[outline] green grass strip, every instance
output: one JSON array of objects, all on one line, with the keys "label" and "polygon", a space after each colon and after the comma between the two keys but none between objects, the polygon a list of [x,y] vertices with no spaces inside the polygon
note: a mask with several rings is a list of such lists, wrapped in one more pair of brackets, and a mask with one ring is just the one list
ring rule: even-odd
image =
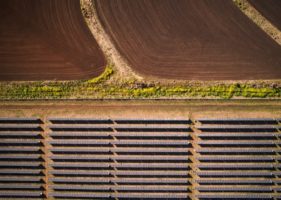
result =
[{"label": "green grass strip", "polygon": [[114,72],[112,66],[108,66],[103,74],[96,78],[90,80],[76,81],[57,81],[53,82],[49,81],[23,82],[4,82],[0,83],[0,100],[12,99],[16,100],[23,99],[92,99],[115,98],[131,98],[135,99],[152,98],[213,98],[224,99],[239,98],[243,97],[248,98],[281,98],[281,89],[280,84],[259,83],[260,84],[243,84],[239,83],[227,84],[222,83],[206,84],[203,82],[193,83],[164,85],[159,83],[148,83],[137,81],[129,81],[120,83],[111,81],[110,80]]}]

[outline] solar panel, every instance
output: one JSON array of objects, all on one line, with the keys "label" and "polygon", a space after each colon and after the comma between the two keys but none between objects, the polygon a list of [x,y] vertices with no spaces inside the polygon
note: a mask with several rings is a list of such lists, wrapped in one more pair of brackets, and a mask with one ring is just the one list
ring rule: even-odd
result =
[{"label": "solar panel", "polygon": [[189,169],[189,165],[185,163],[113,163],[109,166],[120,168],[156,168],[154,169],[161,168],[176,168],[174,169],[180,168],[184,168]]},{"label": "solar panel", "polygon": [[56,168],[108,168],[110,165],[107,163],[82,163],[60,162],[56,162],[49,165]]},{"label": "solar panel", "polygon": [[167,132],[163,133],[155,132],[118,132],[114,133],[111,133],[112,136],[121,137],[159,137],[163,138],[168,137],[189,137],[190,135],[190,133],[182,132]]},{"label": "solar panel", "polygon": [[[279,178],[276,169],[280,166],[276,163],[281,159],[277,154],[279,147],[277,125],[270,120],[266,122],[262,121],[255,122],[250,120],[242,123],[236,121],[217,124],[197,125],[191,129],[188,123],[163,121],[128,119],[111,120],[104,122],[93,119],[80,119],[71,120],[63,119],[52,123],[48,143],[51,153],[47,159],[51,159],[49,173],[50,192],[48,193],[50,197],[67,199],[72,198],[81,199],[86,198],[91,199],[95,198],[146,199],[187,199],[190,194],[192,198],[198,195],[219,195],[219,199],[239,197],[244,198],[263,199],[259,196],[266,197],[275,193]],[[204,132],[192,133],[198,128]],[[209,132],[205,132],[206,128],[211,128]]]},{"label": "solar panel", "polygon": [[114,130],[112,128],[108,126],[109,127],[98,125],[84,126],[78,125],[80,126],[74,125],[67,125],[69,126],[63,125],[53,125],[48,127],[54,132],[59,131],[69,132],[72,131],[78,132],[87,131],[85,132],[94,131],[100,131],[109,132]]},{"label": "solar panel", "polygon": [[152,184],[152,185],[156,183],[163,183],[167,184],[171,183],[182,184],[188,184],[189,182],[187,178],[164,178],[166,179],[160,178],[114,178],[110,180],[115,183],[141,183]]},{"label": "solar panel", "polygon": [[51,192],[50,191],[49,196],[53,197],[64,198],[109,198],[110,196],[110,194],[106,193],[97,193],[89,192],[91,193],[75,192]]},{"label": "solar panel", "polygon": [[196,128],[202,131],[207,132],[279,132],[276,130],[280,127],[277,125],[196,125]]},{"label": "solar panel", "polygon": [[18,162],[12,161],[0,161],[0,167],[37,167],[41,166],[41,162],[35,161],[30,162],[22,161],[21,162],[17,161]]},{"label": "solar panel", "polygon": [[213,179],[199,179],[196,181],[200,184],[242,184],[240,185],[247,184],[265,184],[263,185],[271,184],[273,183],[271,179],[237,179],[215,179],[211,178]]},{"label": "solar panel", "polygon": [[[169,132],[173,132],[174,129],[176,133],[178,129],[179,130],[184,130],[188,132],[188,131],[192,131],[191,130],[189,126],[190,125],[184,124],[186,125],[180,124],[125,124],[115,124],[111,126],[111,127],[117,130],[124,129],[132,129],[130,130],[138,129],[142,129],[146,130],[151,129],[152,133],[155,130],[162,129],[166,129],[171,131]],[[166,130],[165,132],[167,132]]]},{"label": "solar panel", "polygon": [[74,147],[76,148],[70,147],[52,147],[51,152],[55,153],[59,152],[74,153],[104,153],[112,151],[109,149],[111,148],[105,147],[94,148],[92,147]]},{"label": "solar panel", "polygon": [[260,164],[262,163],[256,164],[246,164],[237,163],[233,164],[199,164],[196,166],[200,169],[273,169],[274,167],[274,165],[270,164]]},{"label": "solar panel", "polygon": [[12,125],[0,124],[0,131],[6,131],[4,132],[11,131],[22,131],[20,132],[25,131],[42,131],[42,128],[38,125],[34,124],[36,125],[31,124],[33,125],[21,125],[23,124]]},{"label": "solar panel", "polygon": [[149,126],[151,127],[136,128],[122,127],[115,128],[116,131],[123,132],[153,132],[151,131],[156,132],[191,132],[191,129],[186,127],[178,128],[171,128],[173,127],[169,128],[165,127],[166,128],[160,128],[157,126],[153,127]]},{"label": "solar panel", "polygon": [[258,140],[245,140],[247,141],[241,140],[212,140],[208,140],[206,141],[198,141],[198,144],[201,145],[249,145],[247,146],[254,145],[275,145],[274,141],[270,140],[262,140],[264,141]]},{"label": "solar panel", "polygon": [[0,190],[0,199],[15,199],[19,198],[23,199],[38,198],[42,199],[44,197],[43,192],[44,176],[43,172],[44,168],[44,162],[41,149],[43,139],[42,134],[43,130],[40,125],[42,121],[36,118],[0,118]]},{"label": "solar panel", "polygon": [[39,184],[25,184],[27,183],[21,184],[23,183],[10,184],[4,183],[6,184],[0,184],[0,188],[3,189],[27,189],[32,190],[30,189],[34,190],[37,189],[41,189],[42,186]]},{"label": "solar panel", "polygon": [[248,149],[244,148],[221,148],[217,149],[213,148],[199,148],[201,149],[196,149],[196,152],[201,153],[274,153],[276,150],[273,148],[252,148]]},{"label": "solar panel", "polygon": [[133,185],[122,185],[124,186],[119,185],[115,185],[110,187],[112,188],[110,189],[121,191],[152,191],[154,192],[159,191],[163,192],[178,191],[186,192],[189,191],[188,187],[179,185],[160,185],[156,186],[150,185],[146,186],[140,185],[135,186]]},{"label": "solar panel", "polygon": [[111,141],[109,140],[104,140],[88,139],[62,139],[60,140],[50,140],[50,142],[49,143],[53,145],[105,145],[110,144]]},{"label": "solar panel", "polygon": [[40,124],[42,123],[41,119],[37,118],[16,118],[18,117],[12,118],[13,117],[9,118],[0,118],[0,124],[4,123],[9,124],[15,123],[16,124]]},{"label": "solar panel", "polygon": [[20,198],[29,197],[42,197],[43,193],[40,191],[0,191],[0,197],[22,197]]},{"label": "solar panel", "polygon": [[234,171],[198,171],[197,174],[198,176],[203,177],[269,177],[273,176],[273,173],[269,171]]},{"label": "solar panel", "polygon": [[31,176],[27,177],[20,177],[20,178],[17,176],[7,176],[9,177],[5,176],[0,176],[0,182],[39,182],[43,179],[40,177],[35,177]]},{"label": "solar panel", "polygon": [[271,192],[273,191],[271,187],[259,186],[242,186],[244,187],[230,186],[227,187],[221,186],[216,187],[212,186],[199,186],[195,188],[201,192]]},{"label": "solar panel", "polygon": [[40,159],[41,157],[41,155],[37,154],[32,154],[28,155],[24,154],[18,155],[20,154],[11,154],[1,155],[0,153],[0,160],[8,160],[6,159],[13,160],[20,159],[27,160],[31,160]]},{"label": "solar panel", "polygon": [[52,185],[51,188],[55,190],[62,190],[73,191],[71,190],[78,191],[76,190],[83,191],[103,191],[101,190],[107,191],[111,190],[111,187],[113,186],[102,185],[104,186],[94,185],[95,186],[91,185],[63,185],[59,184],[61,185]]},{"label": "solar panel", "polygon": [[189,141],[181,140],[115,140],[110,142],[111,144],[122,145],[120,144],[129,145],[189,145],[190,143]]},{"label": "solar panel", "polygon": [[111,197],[118,198],[135,198],[148,199],[146,198],[161,199],[165,198],[174,199],[189,199],[188,194],[184,193],[180,194],[180,193],[173,194],[175,193],[170,194],[168,193],[152,193],[148,194],[130,193],[115,193],[117,194],[112,194]]},{"label": "solar panel", "polygon": [[100,161],[105,160],[109,160],[111,157],[107,155],[51,155],[50,158],[54,160],[72,160],[76,161],[85,160],[98,160]]},{"label": "solar panel", "polygon": [[119,176],[153,176],[187,176],[189,175],[189,172],[185,170],[169,170],[171,171],[165,170],[142,170],[144,171],[139,170],[135,171],[119,170],[118,171],[114,171],[110,173]]},{"label": "solar panel", "polygon": [[112,173],[108,170],[79,170],[75,169],[73,170],[50,170],[50,173],[54,175],[83,175],[87,176],[96,175],[109,175]]},{"label": "solar panel", "polygon": [[200,161],[218,162],[229,161],[249,162],[267,162],[276,160],[274,158],[274,157],[256,156],[218,156],[201,156],[196,158]]},{"label": "solar panel", "polygon": [[157,119],[116,119],[115,122],[119,124],[190,124],[191,122],[190,120],[182,119],[168,119],[164,120],[160,119],[161,120]]},{"label": "solar panel", "polygon": [[267,118],[235,118],[237,119],[232,118],[226,119],[219,118],[215,119],[201,118],[196,120],[200,122],[200,123],[207,124],[277,124],[277,121],[275,119]]},{"label": "solar panel", "polygon": [[254,133],[256,132],[245,133],[227,132],[223,133],[217,132],[212,133],[206,132],[202,132],[204,133],[198,133],[197,136],[203,138],[221,137],[223,138],[234,137],[250,137],[252,139],[256,139],[260,137],[267,138],[265,137],[270,138],[275,137],[279,134],[273,133]]},{"label": "solar panel", "polygon": [[124,156],[111,156],[111,158],[115,160],[126,161],[126,160],[129,161],[129,160],[132,161],[188,161],[189,159],[189,157],[185,156],[170,156],[166,155],[162,156],[158,155],[157,156],[149,155],[145,156],[141,155],[142,156],[136,155],[132,156],[126,155]]},{"label": "solar panel", "polygon": [[0,172],[0,174],[5,175],[11,174],[24,175],[39,175],[41,172],[40,168],[39,170],[37,169],[1,169]]},{"label": "solar panel", "polygon": [[268,199],[272,199],[272,195],[268,194],[197,194],[196,197],[200,199],[264,199],[262,200]]},{"label": "solar panel", "polygon": [[0,144],[39,144],[41,141],[38,139],[1,139],[0,142]]},{"label": "solar panel", "polygon": [[0,152],[14,153],[18,152],[22,153],[23,152],[35,152],[37,153],[40,149],[40,147],[33,146],[30,146],[26,147],[0,147]]},{"label": "solar panel", "polygon": [[0,133],[0,137],[6,136],[4,137],[12,136],[27,137],[27,136],[32,137],[40,136],[40,132],[36,131],[38,132],[30,131],[26,132],[18,131],[12,132],[14,131],[1,131]]},{"label": "solar panel", "polygon": [[48,136],[55,137],[92,137],[90,136],[95,137],[104,137],[112,135],[108,132],[52,132],[48,134],[50,135]]},{"label": "solar panel", "polygon": [[100,119],[84,118],[49,118],[48,120],[53,124],[113,124],[113,121],[109,119]]},{"label": "solar panel", "polygon": [[173,148],[159,147],[155,148],[147,147],[145,148],[141,147],[137,148],[137,147],[132,148],[126,147],[122,148],[120,147],[118,148],[119,147],[111,149],[112,152],[123,153],[142,153],[140,152],[146,153],[150,152],[155,153],[188,153],[189,151],[189,149],[187,148]]},{"label": "solar panel", "polygon": [[[107,160],[111,159],[111,160],[130,161],[187,161],[190,159],[186,156],[156,156],[150,155],[144,156],[138,155],[132,156],[128,155],[120,156],[122,155],[117,156],[103,155],[51,155],[50,158],[56,160],[78,160],[76,161],[83,160]],[[0,157],[1,159],[1,155]]]},{"label": "solar panel", "polygon": [[95,178],[82,177],[84,178],[78,177],[66,177],[68,178],[62,177],[52,177],[54,178],[50,178],[50,181],[54,182],[67,183],[109,183],[111,180],[108,178],[102,177],[104,178],[99,178],[93,177]]}]

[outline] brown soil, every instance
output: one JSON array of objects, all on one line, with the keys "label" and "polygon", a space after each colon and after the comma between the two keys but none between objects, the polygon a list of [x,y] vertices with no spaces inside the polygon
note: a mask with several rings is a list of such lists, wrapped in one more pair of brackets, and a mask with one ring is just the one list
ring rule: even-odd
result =
[{"label": "brown soil", "polygon": [[80,118],[102,118],[106,119],[111,118],[137,118],[141,119],[172,118],[176,119],[189,118],[260,118],[280,118],[281,114],[281,100],[198,100],[183,100],[149,101],[138,100],[119,101],[69,101],[14,101],[0,102],[0,117],[39,117],[43,118],[47,117]]},{"label": "brown soil", "polygon": [[80,79],[84,79],[100,75],[103,71],[106,65],[105,58],[88,28],[81,13],[80,4],[79,0],[4,0],[0,2],[0,43],[0,80],[52,80],[56,79],[61,80]]},{"label": "brown soil", "polygon": [[249,0],[250,3],[264,16],[273,24],[280,30],[281,30],[281,1],[279,0]]},{"label": "brown soil", "polygon": [[99,18],[106,32],[110,35],[111,39],[118,50],[125,58],[135,71],[143,75],[164,78],[190,80],[243,80],[266,79],[281,79],[281,47],[265,33],[260,29],[237,8],[231,0],[220,0],[216,1],[208,0],[195,1],[191,0],[152,0],[148,1],[144,0],[133,1],[127,0],[94,0]]}]

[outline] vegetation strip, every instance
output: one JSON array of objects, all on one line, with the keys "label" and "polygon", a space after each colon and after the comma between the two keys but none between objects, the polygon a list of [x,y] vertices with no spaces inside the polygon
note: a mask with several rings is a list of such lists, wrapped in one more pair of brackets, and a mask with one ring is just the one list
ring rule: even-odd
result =
[{"label": "vegetation strip", "polygon": [[113,79],[114,72],[114,66],[109,65],[101,76],[90,80],[72,81],[62,81],[46,82],[42,81],[30,82],[0,82],[0,100],[11,99],[66,99],[83,99],[124,98],[124,99],[131,98],[137,99],[154,98],[221,98],[225,99],[236,98],[281,98],[281,85],[280,81],[272,81],[234,82],[230,83],[216,82],[186,82],[174,84],[166,84],[155,82],[147,82],[135,80],[126,80],[118,82]]}]

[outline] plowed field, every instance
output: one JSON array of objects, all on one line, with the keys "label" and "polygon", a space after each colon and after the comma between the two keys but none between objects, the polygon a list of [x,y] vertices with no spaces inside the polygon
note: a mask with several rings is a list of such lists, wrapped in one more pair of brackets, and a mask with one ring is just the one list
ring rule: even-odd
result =
[{"label": "plowed field", "polygon": [[88,29],[81,12],[79,0],[0,0],[0,80],[49,80],[57,79],[61,80],[76,79],[82,79],[97,76],[104,70],[105,65],[105,59],[95,40]]},{"label": "plowed field", "polygon": [[263,79],[281,79],[281,47],[273,40],[268,36],[240,11],[231,0],[200,0],[196,1],[192,0],[93,0],[96,5],[98,16],[106,32],[110,35],[113,42],[121,54],[128,62],[133,69],[143,75],[174,79],[184,79],[189,80],[193,79],[204,80],[240,80]]},{"label": "plowed field", "polygon": [[281,31],[281,1],[279,0],[249,0],[250,3],[264,16],[274,25]]}]

